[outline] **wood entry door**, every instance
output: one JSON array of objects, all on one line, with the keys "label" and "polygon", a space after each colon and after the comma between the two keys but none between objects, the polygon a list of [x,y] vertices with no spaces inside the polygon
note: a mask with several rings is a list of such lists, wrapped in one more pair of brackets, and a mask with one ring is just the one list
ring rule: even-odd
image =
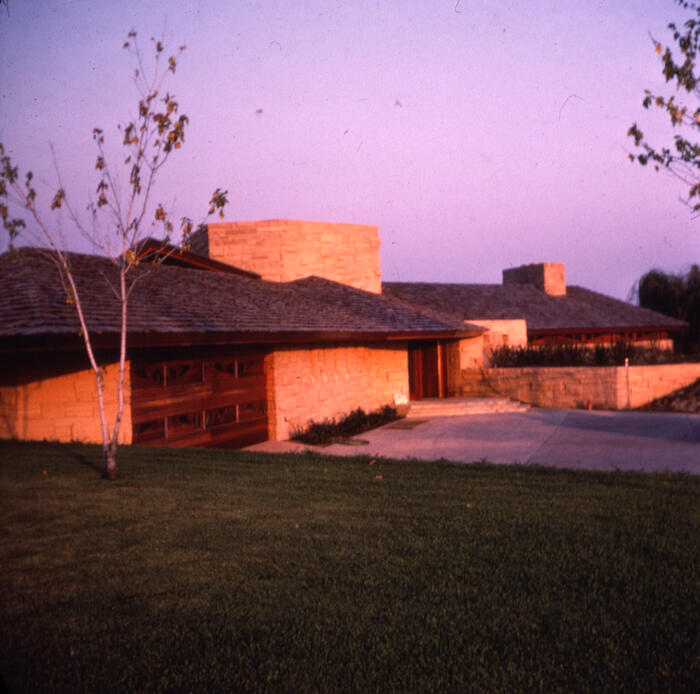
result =
[{"label": "wood entry door", "polygon": [[268,432],[267,405],[264,366],[264,352],[246,351],[188,359],[133,359],[131,365],[131,398],[133,443],[142,445],[199,446],[237,448],[266,440]]},{"label": "wood entry door", "polygon": [[447,390],[446,367],[446,345],[438,341],[424,341],[420,342],[409,343],[408,353],[409,365],[409,394],[411,400],[419,400],[427,398],[437,398],[446,397]]}]

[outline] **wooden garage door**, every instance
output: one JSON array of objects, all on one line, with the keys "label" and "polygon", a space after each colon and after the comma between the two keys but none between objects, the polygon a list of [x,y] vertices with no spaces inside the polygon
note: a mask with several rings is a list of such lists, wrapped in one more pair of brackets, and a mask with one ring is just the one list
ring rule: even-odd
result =
[{"label": "wooden garage door", "polygon": [[133,442],[137,444],[185,446],[240,447],[267,440],[267,405],[263,353],[250,351],[239,353],[190,359],[166,360],[132,359],[131,379]]}]

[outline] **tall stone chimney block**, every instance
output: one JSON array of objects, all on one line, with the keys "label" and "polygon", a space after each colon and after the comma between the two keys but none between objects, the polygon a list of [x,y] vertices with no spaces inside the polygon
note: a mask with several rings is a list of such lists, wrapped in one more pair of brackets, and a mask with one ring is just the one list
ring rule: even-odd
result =
[{"label": "tall stone chimney block", "polygon": [[566,295],[565,263],[536,263],[503,270],[503,284],[532,284],[545,293],[552,296],[562,296]]},{"label": "tall stone chimney block", "polygon": [[225,223],[212,223],[192,234],[191,243],[192,250],[220,261],[260,274],[263,279],[284,282],[315,275],[374,293],[381,293],[380,244],[377,226],[371,226],[281,219],[260,221]]}]

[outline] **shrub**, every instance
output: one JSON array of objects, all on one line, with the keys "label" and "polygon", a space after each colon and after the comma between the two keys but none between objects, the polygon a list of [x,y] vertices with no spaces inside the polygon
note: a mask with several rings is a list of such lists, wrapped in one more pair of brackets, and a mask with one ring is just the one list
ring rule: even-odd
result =
[{"label": "shrub", "polygon": [[629,363],[635,365],[674,363],[688,360],[687,356],[675,355],[671,350],[664,350],[654,347],[641,347],[621,341],[606,345],[597,345],[593,347],[566,344],[562,345],[544,345],[540,347],[513,347],[505,346],[494,349],[490,355],[491,366],[500,368],[537,366],[546,367],[595,366],[622,366],[628,358]]},{"label": "shrub", "polygon": [[312,445],[327,444],[346,438],[383,425],[397,419],[398,415],[397,410],[390,405],[386,405],[378,410],[367,413],[360,407],[345,415],[339,420],[327,418],[319,422],[311,421],[305,429],[296,430],[291,439]]}]

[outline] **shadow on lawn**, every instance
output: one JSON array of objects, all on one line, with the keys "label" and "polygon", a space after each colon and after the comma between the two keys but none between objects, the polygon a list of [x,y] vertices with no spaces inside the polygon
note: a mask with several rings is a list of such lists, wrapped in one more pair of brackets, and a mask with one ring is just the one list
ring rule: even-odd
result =
[{"label": "shadow on lawn", "polygon": [[68,444],[58,442],[54,442],[54,445],[57,450],[63,453],[68,457],[73,459],[80,464],[93,470],[101,476],[104,476],[104,467],[84,455],[73,448]]}]

